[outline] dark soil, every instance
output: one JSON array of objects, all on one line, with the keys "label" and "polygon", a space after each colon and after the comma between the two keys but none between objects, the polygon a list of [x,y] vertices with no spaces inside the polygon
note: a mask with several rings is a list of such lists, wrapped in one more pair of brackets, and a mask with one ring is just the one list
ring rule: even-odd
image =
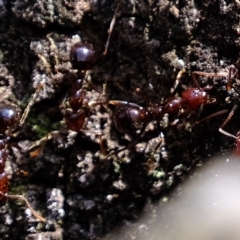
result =
[{"label": "dark soil", "polygon": [[[39,139],[55,129],[60,131],[58,137],[48,141],[42,154],[35,158],[31,158],[28,151],[24,153],[13,145],[9,146],[9,163],[6,168],[10,181],[10,193],[24,194],[38,212],[47,219],[47,223],[40,223],[27,211],[24,204],[10,200],[0,208],[0,239],[87,239],[96,239],[111,231],[118,223],[125,219],[135,219],[149,198],[157,200],[172,189],[192,172],[197,164],[207,161],[210,156],[220,152],[224,154],[234,149],[234,140],[220,134],[218,130],[227,114],[196,124],[196,113],[188,112],[177,117],[180,121],[173,126],[160,119],[160,128],[156,122],[151,122],[136,146],[106,158],[104,154],[126,147],[135,137],[135,133],[125,136],[117,131],[112,120],[112,114],[114,109],[103,103],[89,109],[83,130],[78,133],[69,132],[64,125],[59,123],[63,118],[61,109],[71,84],[69,53],[74,35],[79,35],[83,42],[91,43],[99,54],[103,52],[111,20],[118,1],[45,0],[39,1],[0,0],[0,86],[4,92],[9,91],[16,97],[18,105],[23,111],[31,95],[42,81],[47,81],[38,95],[27,119],[14,141],[22,146]],[[192,71],[217,72],[229,72],[229,65],[235,65],[238,71],[240,31],[239,19],[240,1],[137,1],[123,0],[119,9],[107,56],[101,59],[91,72],[91,83],[86,84],[87,98],[92,101],[105,102],[109,100],[119,100],[128,101],[144,106],[151,106],[162,103],[171,96],[170,90],[178,73],[184,67],[186,70],[174,94],[180,95],[183,90],[194,85],[191,75]],[[233,80],[234,97],[230,96],[231,102],[225,100],[228,95],[226,89],[227,77],[215,78],[199,77],[199,85],[203,87],[209,85],[213,87],[209,92],[210,98],[215,99],[215,103],[203,107],[200,118],[224,109],[230,110],[234,104],[238,104],[238,81],[236,73]],[[238,130],[239,114],[238,109],[226,129],[234,135]],[[54,70],[54,55],[58,56],[61,73]],[[51,67],[52,77],[39,57],[44,57]],[[51,35],[57,49],[53,49],[46,35]],[[136,92],[137,87],[143,90],[144,98]]]}]

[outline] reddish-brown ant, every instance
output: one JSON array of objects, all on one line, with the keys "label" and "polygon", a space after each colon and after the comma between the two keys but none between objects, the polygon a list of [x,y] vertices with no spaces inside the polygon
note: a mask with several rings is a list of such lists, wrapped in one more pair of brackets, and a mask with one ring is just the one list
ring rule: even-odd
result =
[{"label": "reddish-brown ant", "polygon": [[[114,100],[109,101],[109,105],[114,105],[115,107],[113,114],[113,118],[115,126],[121,133],[131,133],[140,130],[140,132],[136,138],[127,148],[134,146],[137,142],[139,138],[143,133],[147,125],[152,121],[160,121],[166,113],[175,117],[180,113],[185,113],[198,112],[197,118],[198,118],[203,106],[210,103],[215,102],[209,98],[208,90],[211,90],[208,86],[204,88],[200,88],[197,82],[196,77],[197,75],[214,76],[226,76],[225,72],[217,75],[214,73],[209,73],[211,74],[196,71],[192,72],[192,76],[194,83],[197,87],[193,88],[188,88],[183,91],[180,97],[173,97],[166,100],[165,103],[147,107],[142,107],[136,104],[124,101]],[[177,83],[185,71],[184,69],[179,72],[176,79]],[[177,85],[176,83],[174,89],[170,89],[172,93]],[[125,148],[116,151],[119,152],[126,149]]]},{"label": "reddish-brown ant", "polygon": [[[172,115],[178,114],[182,110],[186,112],[190,112],[199,110],[200,106],[204,105],[209,103],[208,94],[205,88],[188,88],[182,92],[182,96],[169,98],[165,103],[157,105],[158,106],[140,107],[139,105],[128,102],[123,101],[113,100],[109,101],[110,105],[116,105],[113,115],[115,125],[118,130],[123,133],[127,133],[141,129],[144,129],[148,123],[155,120],[158,121],[162,118],[165,113]],[[181,70],[177,78],[181,76],[185,70]],[[193,71],[193,76],[195,73]]]},{"label": "reddish-brown ant", "polygon": [[121,101],[117,101],[115,100],[109,101],[109,104],[116,106],[113,116],[114,116],[114,122],[117,129],[122,133],[126,133],[138,130],[142,128],[145,128],[148,123],[155,120],[158,121],[162,118],[164,114],[178,114],[182,110],[186,112],[197,111],[201,106],[206,104],[209,102],[207,92],[203,89],[194,88],[190,88],[182,91],[182,97],[175,97],[168,99],[165,103],[158,106],[152,106],[144,108],[132,103]]},{"label": "reddish-brown ant", "polygon": [[[103,53],[99,56],[91,44],[87,43],[80,42],[76,35],[73,39],[73,43],[70,50],[70,54],[69,59],[72,68],[63,71],[65,73],[66,71],[72,73],[73,78],[69,81],[71,85],[66,97],[63,102],[63,106],[62,111],[67,129],[73,131],[78,132],[82,130],[84,124],[90,108],[95,105],[99,105],[100,103],[93,100],[89,101],[87,98],[87,92],[84,85],[88,78],[90,72],[97,63],[105,56],[106,56],[108,51],[110,40],[117,16],[118,10],[121,4],[121,1],[119,1],[116,8],[112,19],[110,25],[108,32],[108,36]],[[52,131],[40,140],[35,142],[32,146],[28,147],[28,151],[29,150],[37,146],[41,146],[36,151],[29,153],[33,156],[38,156],[41,152],[45,145],[48,140],[57,136],[59,136],[58,131]],[[58,54],[55,52],[57,48],[53,39],[49,33],[47,37],[50,43],[50,49],[53,50],[55,63],[56,64],[55,69],[57,73],[62,72],[59,66]],[[51,69],[51,67],[47,59],[41,53],[37,53],[37,54],[44,66],[49,76],[54,80],[58,79],[58,74],[54,75]],[[44,87],[46,81],[43,81],[39,84]]]},{"label": "reddish-brown ant", "polygon": [[[165,103],[156,106],[152,106],[144,108],[139,106],[139,105],[123,101],[113,100],[108,103],[116,106],[113,114],[114,118],[114,122],[116,127],[119,131],[123,133],[127,133],[138,130],[143,128],[144,129],[149,122],[154,120],[159,121],[166,113],[170,115],[177,115],[182,109],[184,113],[185,112],[195,112],[201,110],[204,105],[214,102],[209,99],[208,91],[212,88],[207,86],[201,89],[197,81],[196,76],[217,77],[228,77],[227,91],[230,92],[232,91],[231,85],[232,73],[236,70],[232,65],[228,73],[223,72],[215,73],[211,73],[195,71],[192,72],[192,77],[193,81],[196,86],[195,88],[188,88],[183,91],[180,97],[173,97],[166,100]],[[205,121],[207,119],[221,114],[226,112],[225,110],[220,112],[215,113],[212,115],[197,122]],[[178,83],[181,76],[186,70],[182,69],[177,76],[176,81]],[[170,92],[173,93],[177,85],[176,83],[174,87]]]}]

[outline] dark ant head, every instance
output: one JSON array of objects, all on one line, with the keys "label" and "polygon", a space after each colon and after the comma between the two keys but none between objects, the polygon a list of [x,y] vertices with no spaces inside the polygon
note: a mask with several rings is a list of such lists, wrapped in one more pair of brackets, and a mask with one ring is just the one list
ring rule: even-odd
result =
[{"label": "dark ant head", "polygon": [[75,43],[72,48],[70,54],[70,60],[73,67],[73,68],[81,71],[82,70],[88,70],[92,69],[96,62],[96,56],[95,51],[92,45],[91,44],[83,43],[77,42],[79,43]]},{"label": "dark ant head", "polygon": [[20,114],[17,108],[17,107],[14,106],[10,104],[3,103],[1,104],[0,105],[0,133],[3,133],[9,129],[14,129],[18,122],[19,122]]},{"label": "dark ant head", "polygon": [[208,95],[206,91],[202,89],[190,88],[183,91],[182,96],[182,97],[184,100],[186,106],[183,107],[186,107],[188,110],[193,111],[197,111],[201,105],[205,105],[208,101]]}]

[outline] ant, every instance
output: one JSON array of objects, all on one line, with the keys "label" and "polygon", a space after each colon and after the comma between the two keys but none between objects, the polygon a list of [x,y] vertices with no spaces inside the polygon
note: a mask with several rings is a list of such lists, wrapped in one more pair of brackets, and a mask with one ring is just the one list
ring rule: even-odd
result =
[{"label": "ant", "polygon": [[29,112],[31,106],[33,102],[34,97],[40,89],[37,89],[36,93],[34,94],[30,100],[28,105],[25,109],[22,115],[20,114],[20,110],[18,106],[14,103],[9,102],[10,98],[13,102],[14,100],[12,94],[6,87],[1,87],[1,92],[5,92],[1,95],[0,112],[0,201],[3,202],[10,198],[13,199],[19,199],[23,200],[31,211],[35,218],[43,222],[47,221],[37,213],[31,206],[28,200],[24,196],[20,195],[14,195],[8,194],[8,185],[9,187],[7,172],[6,174],[5,167],[8,156],[7,149],[11,142],[12,138],[17,136],[18,132],[14,133],[17,130],[22,127]]},{"label": "ant", "polygon": [[[69,59],[71,65],[70,69],[61,69],[59,65],[59,61],[58,57],[56,53],[57,47],[53,39],[49,33],[46,38],[50,41],[50,48],[54,53],[55,69],[57,73],[56,75],[53,74],[50,64],[43,54],[37,53],[38,56],[45,68],[47,73],[53,81],[58,81],[58,73],[64,72],[65,76],[63,78],[70,76],[70,88],[67,93],[67,95],[64,99],[62,105],[62,112],[67,129],[76,132],[82,131],[83,127],[89,111],[93,106],[102,104],[102,103],[92,100],[87,99],[87,92],[85,88],[85,82],[87,82],[91,71],[94,67],[96,65],[107,55],[109,47],[111,36],[113,31],[117,16],[118,11],[122,1],[118,1],[114,14],[109,27],[107,40],[105,46],[103,53],[99,56],[96,52],[92,44],[81,42],[75,35],[72,40],[73,43],[70,50]],[[40,146],[37,150],[30,153],[32,157],[38,156],[44,148],[46,143],[49,139],[55,138],[59,136],[59,131],[52,131],[45,136],[28,147],[28,150],[32,149],[36,147]],[[43,88],[45,84],[46,84],[44,80],[40,84]],[[69,76],[66,72],[70,73]]]},{"label": "ant", "polygon": [[105,48],[101,56],[96,56],[95,50],[94,50],[93,46],[87,43],[78,42],[73,45],[70,52],[70,61],[73,69],[77,70],[77,78],[72,84],[70,89],[68,93],[67,100],[68,108],[65,108],[63,113],[67,127],[68,129],[73,131],[78,132],[82,129],[84,123],[87,116],[87,113],[90,108],[96,105],[102,104],[103,103],[92,101],[88,101],[86,98],[86,92],[83,88],[83,84],[84,80],[88,77],[89,73],[98,62],[107,55],[108,50],[111,37],[113,31],[117,16],[118,11],[122,1],[119,1],[115,9],[113,17],[111,21],[110,26],[108,32],[108,37],[105,46]]},{"label": "ant", "polygon": [[[124,133],[131,133],[140,130],[140,132],[137,136],[134,141],[129,144],[130,145],[117,151],[117,153],[134,146],[144,132],[147,126],[151,121],[155,121],[159,122],[165,114],[169,114],[171,116],[175,116],[184,113],[189,113],[196,112],[197,114],[196,119],[198,119],[204,105],[213,103],[216,99],[210,99],[208,92],[212,88],[208,86],[201,88],[197,81],[196,76],[202,76],[202,75],[210,77],[214,76],[221,77],[227,75],[224,73],[207,73],[196,71],[192,72],[192,77],[195,87],[191,87],[186,89],[182,92],[181,96],[169,98],[164,103],[155,105],[155,106],[142,107],[134,103],[129,102],[125,101],[113,100],[109,101],[109,104],[115,106],[113,113],[113,119],[115,126],[119,132]],[[185,69],[182,69],[178,74],[174,86],[170,92],[173,93],[177,86],[181,77],[185,73]],[[219,115],[225,113],[225,110],[214,114]],[[178,119],[172,123],[174,124],[179,120]],[[137,89],[137,93],[142,90]],[[109,154],[108,156],[113,155]]]}]

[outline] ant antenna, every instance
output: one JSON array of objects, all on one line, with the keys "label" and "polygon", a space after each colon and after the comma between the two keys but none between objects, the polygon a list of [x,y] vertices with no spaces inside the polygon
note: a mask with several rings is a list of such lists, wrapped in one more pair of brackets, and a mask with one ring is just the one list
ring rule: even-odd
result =
[{"label": "ant antenna", "polygon": [[234,69],[236,74],[236,68],[232,65],[231,64],[229,71],[228,80],[227,87],[227,91],[230,92],[232,88],[232,73]]},{"label": "ant antenna", "polygon": [[199,83],[198,82],[196,78],[196,75],[200,76],[211,77],[226,77],[227,75],[227,73],[223,72],[214,73],[210,73],[198,71],[193,71],[192,74],[192,78],[195,86],[199,89],[200,89]]},{"label": "ant antenna", "polygon": [[170,91],[171,94],[173,94],[177,87],[183,74],[187,71],[183,68],[184,69],[181,69],[178,73],[175,81],[173,86]]},{"label": "ant antenna", "polygon": [[106,56],[107,54],[108,49],[110,41],[111,36],[113,31],[114,26],[116,22],[117,14],[122,1],[123,0],[119,0],[119,1],[116,8],[114,12],[113,18],[112,18],[108,32],[109,33],[108,36],[105,46],[105,51],[104,49],[103,55]]},{"label": "ant antenna", "polygon": [[38,86],[34,93],[32,95],[30,99],[26,108],[25,109],[19,122],[19,126],[21,127],[24,123],[29,113],[31,108],[35,102],[35,100],[37,96],[43,87],[45,83],[45,81],[42,81]]},{"label": "ant antenna", "polygon": [[4,193],[0,191],[0,195],[7,198],[14,199],[18,199],[23,200],[32,213],[34,217],[38,220],[42,222],[46,222],[46,219],[44,218],[35,211],[27,199],[28,198],[26,198],[22,195],[14,195],[4,194]]},{"label": "ant antenna", "polygon": [[121,152],[127,149],[131,149],[133,147],[137,144],[139,140],[142,136],[146,128],[146,125],[144,125],[140,131],[140,132],[132,142],[125,147],[122,148],[117,150],[111,150],[114,152],[111,152],[106,156],[103,158],[106,159],[113,155],[116,155]]},{"label": "ant antenna", "polygon": [[222,129],[230,120],[234,114],[234,113],[238,107],[236,104],[235,104],[230,112],[228,116],[221,126],[220,125],[219,132],[227,136],[231,137],[235,139],[237,139],[237,137],[229,133]]},{"label": "ant antenna", "polygon": [[[212,114],[206,117],[201,119],[202,120],[196,120],[195,123],[198,124],[199,124],[212,118],[215,117],[219,116],[228,112],[228,110],[226,109],[219,111]],[[196,118],[197,119],[198,119],[200,115],[199,111]],[[201,106],[201,110],[202,112],[202,108]],[[200,112],[200,109],[199,110]]]}]

